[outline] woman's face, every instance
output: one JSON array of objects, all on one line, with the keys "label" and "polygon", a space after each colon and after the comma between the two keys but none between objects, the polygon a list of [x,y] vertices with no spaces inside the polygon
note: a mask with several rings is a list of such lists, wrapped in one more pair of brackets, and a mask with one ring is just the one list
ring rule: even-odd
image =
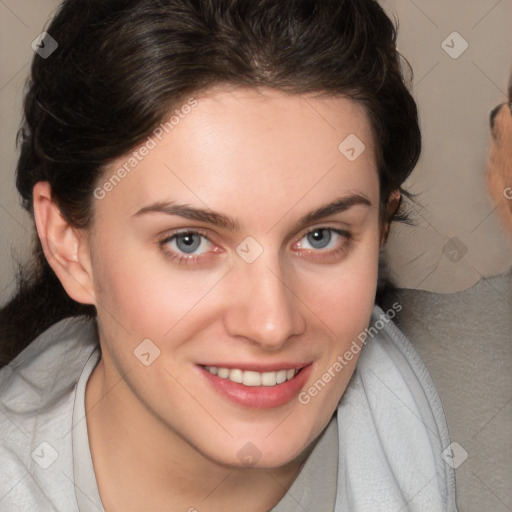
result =
[{"label": "woman's face", "polygon": [[[127,385],[126,407],[138,408],[208,459],[229,465],[281,466],[297,457],[320,433],[330,419],[356,365],[357,355],[340,370],[333,371],[333,365],[368,325],[375,297],[381,229],[379,221],[379,187],[374,142],[364,108],[350,100],[307,97],[273,91],[237,88],[212,91],[184,102],[167,126],[158,129],[132,154],[113,162],[96,189],[94,204],[95,221],[89,235],[94,300],[98,310],[103,363],[107,378]],[[307,392],[316,383],[317,392]]]}]

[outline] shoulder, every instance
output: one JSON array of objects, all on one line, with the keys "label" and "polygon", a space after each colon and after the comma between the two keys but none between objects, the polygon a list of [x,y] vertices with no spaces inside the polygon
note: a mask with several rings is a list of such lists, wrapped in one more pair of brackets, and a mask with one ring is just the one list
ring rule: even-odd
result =
[{"label": "shoulder", "polygon": [[429,373],[415,349],[393,321],[402,308],[398,302],[385,311],[378,306],[374,308],[369,326],[358,338],[362,349],[355,372],[338,408],[338,422],[340,445],[340,460],[339,485],[350,492],[346,502],[339,502],[340,510],[371,510],[385,502],[389,505],[385,510],[397,510],[404,505],[405,497],[408,511],[455,510],[455,478],[452,470],[443,458],[443,454],[450,444],[447,426],[439,396]]},{"label": "shoulder", "polygon": [[[493,490],[496,495],[510,499],[511,495],[509,482],[512,471],[512,464],[506,454],[511,452],[512,442],[510,434],[512,417],[507,406],[510,402],[512,346],[511,342],[512,322],[511,308],[512,300],[512,268],[501,274],[481,279],[469,289],[450,294],[444,294],[408,289],[397,291],[397,298],[404,306],[398,317],[398,326],[409,338],[422,357],[431,373],[442,400],[448,423],[452,440],[461,444],[458,449],[471,454],[457,470],[457,488],[461,503],[471,503],[478,509],[485,509],[488,489],[482,482],[493,481]],[[491,465],[484,461],[493,461]]]},{"label": "shoulder", "polygon": [[[512,299],[512,266],[506,272],[497,275],[480,278],[471,288],[453,293],[440,293],[417,289],[396,289],[396,299],[403,304],[403,309],[398,316],[398,325],[408,325],[412,322],[423,324],[427,321],[461,326],[470,324],[474,327],[492,324],[494,329],[508,320],[507,331],[511,326],[510,309],[510,303]],[[484,308],[486,315],[481,314]]]},{"label": "shoulder", "polygon": [[[71,317],[56,323],[39,336],[8,365],[0,370],[0,464],[0,496],[4,497],[2,506],[11,506],[14,511],[20,503],[26,509],[32,506],[43,511],[46,503],[49,509],[59,503],[59,489],[68,488],[72,476],[71,436],[75,388],[86,363],[91,357],[99,360],[99,353],[96,320],[83,317]],[[55,482],[51,491],[45,483],[50,479]]]},{"label": "shoulder", "polygon": [[13,415],[19,415],[24,418],[36,415],[46,406],[56,401],[60,395],[65,395],[76,384],[82,368],[93,351],[98,348],[96,320],[83,317],[69,317],[55,324],[40,335],[13,360],[6,366],[0,370],[0,407]]}]

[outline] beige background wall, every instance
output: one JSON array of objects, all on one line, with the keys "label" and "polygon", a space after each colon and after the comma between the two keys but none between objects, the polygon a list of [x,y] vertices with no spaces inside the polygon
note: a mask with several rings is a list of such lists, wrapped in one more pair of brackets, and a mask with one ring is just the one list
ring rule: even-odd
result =
[{"label": "beige background wall", "polygon": [[[451,292],[471,287],[480,277],[504,272],[512,263],[512,248],[501,229],[485,191],[484,172],[489,135],[488,116],[493,106],[505,100],[507,82],[512,69],[512,0],[382,0],[383,6],[400,20],[399,48],[412,65],[415,75],[414,94],[419,103],[424,140],[424,151],[421,161],[407,184],[411,191],[420,194],[416,227],[397,227],[389,242],[392,266],[400,285],[442,292]],[[0,172],[0,296],[4,301],[12,290],[14,269],[12,254],[26,254],[32,231],[31,222],[19,205],[14,185],[14,172],[16,159],[15,136],[20,120],[22,93],[33,53],[30,44],[44,28],[48,17],[58,6],[57,0],[0,0],[1,55],[0,59],[0,150],[2,166]]]}]

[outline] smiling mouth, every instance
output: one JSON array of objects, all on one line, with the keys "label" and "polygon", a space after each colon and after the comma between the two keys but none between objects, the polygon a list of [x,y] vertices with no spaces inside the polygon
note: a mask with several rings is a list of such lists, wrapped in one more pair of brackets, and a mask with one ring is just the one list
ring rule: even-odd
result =
[{"label": "smiling mouth", "polygon": [[211,374],[223,379],[229,380],[236,383],[249,387],[255,387],[259,386],[272,387],[282,384],[294,378],[301,369],[286,369],[275,371],[265,372],[261,372],[232,368],[232,369],[213,366],[203,366],[203,368]]}]

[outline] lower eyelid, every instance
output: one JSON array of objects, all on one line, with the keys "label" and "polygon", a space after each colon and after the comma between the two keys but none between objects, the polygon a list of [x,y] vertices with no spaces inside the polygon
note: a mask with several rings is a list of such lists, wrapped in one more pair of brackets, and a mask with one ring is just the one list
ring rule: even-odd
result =
[{"label": "lower eyelid", "polygon": [[[187,231],[183,230],[169,235],[160,241],[159,245],[166,254],[166,256],[174,259],[184,260],[188,263],[194,263],[195,260],[205,260],[212,256],[212,253],[219,252],[211,249],[200,254],[189,254],[165,247],[172,241],[176,240],[179,235],[193,234],[198,235],[209,243],[213,248],[217,247],[207,234],[200,231]],[[327,226],[312,229],[303,234],[298,240],[299,241],[314,231],[324,229],[328,230],[337,235],[341,238],[340,242],[337,247],[326,250],[324,249],[305,249],[307,252],[329,255],[335,254],[346,249],[351,240],[352,236],[349,232]]]}]

